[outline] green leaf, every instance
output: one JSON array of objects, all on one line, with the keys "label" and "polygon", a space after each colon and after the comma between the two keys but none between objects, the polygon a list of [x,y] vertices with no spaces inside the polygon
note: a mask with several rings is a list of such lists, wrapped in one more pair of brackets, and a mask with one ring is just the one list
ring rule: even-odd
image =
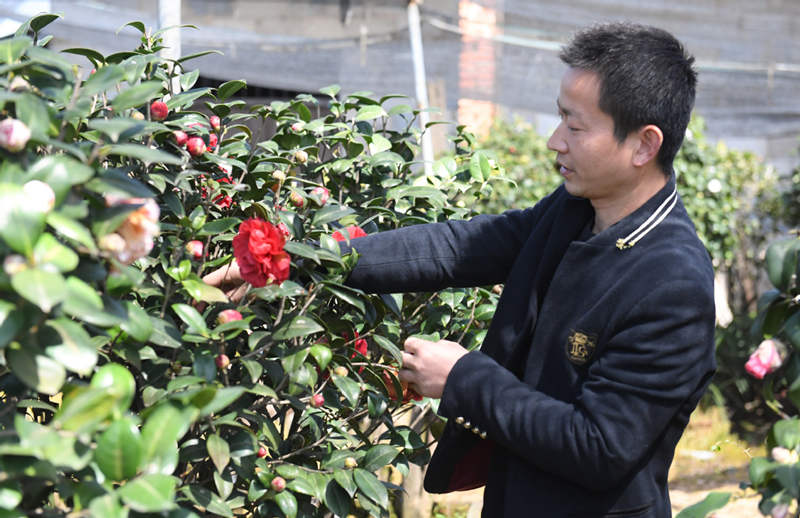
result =
[{"label": "green leaf", "polygon": [[62,305],[63,311],[69,315],[79,318],[88,323],[104,327],[109,327],[120,324],[125,316],[122,307],[112,302],[113,298],[108,300],[109,303],[107,307],[98,294],[96,289],[77,277],[71,276],[66,279],[67,294]]},{"label": "green leaf", "polygon": [[210,303],[217,302],[228,302],[228,299],[224,292],[218,288],[209,285],[199,279],[187,279],[182,281],[182,286],[195,301],[201,301]]},{"label": "green leaf", "polygon": [[321,344],[315,344],[309,348],[309,352],[316,361],[318,365],[320,370],[324,370],[328,365],[332,358],[332,353],[329,347],[325,345]]},{"label": "green leaf", "polygon": [[65,280],[60,273],[36,269],[25,270],[16,274],[12,278],[12,285],[19,295],[40,307],[43,312],[48,313],[53,307],[61,302],[65,299],[67,292]]},{"label": "green leaf", "polygon": [[18,482],[11,480],[7,480],[3,482],[0,482],[0,510],[4,509],[9,510],[15,509],[22,500],[22,490]]},{"label": "green leaf", "polygon": [[323,327],[310,317],[305,315],[300,315],[285,323],[272,335],[275,340],[288,340],[292,338],[304,336],[319,332],[324,331]]},{"label": "green leaf", "polygon": [[790,450],[792,450],[800,446],[800,419],[793,417],[795,418],[779,420],[773,427],[772,433],[777,444]]},{"label": "green leaf", "polygon": [[51,266],[61,272],[67,272],[73,270],[78,266],[79,260],[78,255],[71,249],[65,246],[49,233],[43,233],[35,244],[33,252],[34,261],[37,266]]},{"label": "green leaf", "polygon": [[108,494],[104,496],[92,499],[89,506],[90,516],[93,518],[128,518],[128,509],[120,505],[118,497],[114,494]]},{"label": "green leaf", "polygon": [[110,398],[105,388],[84,386],[75,389],[66,396],[53,422],[54,428],[83,433],[90,433],[113,412],[118,408],[119,398],[114,395]]},{"label": "green leaf", "polygon": [[148,126],[146,122],[127,117],[116,117],[111,119],[92,119],[86,124],[89,128],[94,129],[108,136],[112,142],[118,142],[123,134],[126,138],[130,138],[144,132]]},{"label": "green leaf", "polygon": [[105,62],[104,56],[100,53],[92,49],[86,48],[69,48],[63,49],[60,52],[73,54],[77,55],[81,55],[88,58],[92,64],[96,66]]},{"label": "green leaf", "polygon": [[24,93],[19,96],[15,102],[17,118],[26,124],[30,130],[32,135],[35,139],[42,140],[46,139],[50,130],[51,122],[47,105],[41,98],[29,93]]},{"label": "green leaf", "polygon": [[345,489],[350,497],[353,497],[358,489],[353,478],[352,472],[348,469],[337,469],[334,473],[334,478],[343,489]]},{"label": "green leaf", "polygon": [[355,121],[365,121],[375,119],[380,117],[387,116],[387,114],[383,107],[379,105],[369,105],[365,106],[362,106],[358,111],[355,118]]},{"label": "green leaf", "polygon": [[62,154],[63,155],[47,156],[40,159],[31,167],[28,173],[28,180],[39,180],[48,184],[53,190],[56,196],[56,204],[60,204],[67,194],[71,186],[82,183],[90,179],[94,175],[94,171],[89,167],[73,158]]},{"label": "green leaf", "polygon": [[108,154],[115,154],[135,158],[140,160],[146,164],[157,163],[176,165],[181,165],[184,160],[180,157],[164,151],[137,144],[117,144],[111,146]]},{"label": "green leaf", "polygon": [[373,472],[389,464],[396,458],[399,453],[397,447],[385,444],[379,444],[370,448],[364,457],[361,463],[361,467],[369,472]]},{"label": "green leaf", "polygon": [[246,87],[246,82],[242,80],[234,80],[223,83],[218,89],[217,92],[217,98],[220,100],[224,100],[229,98],[235,93],[241,89]]},{"label": "green leaf", "polygon": [[345,397],[352,407],[357,407],[358,401],[361,391],[359,383],[347,377],[339,376],[334,374],[332,377],[333,381],[336,386]]},{"label": "green leaf", "polygon": [[172,476],[157,474],[151,474],[134,479],[118,489],[117,493],[128,506],[135,511],[146,513],[165,511],[175,508],[173,497],[177,480]]},{"label": "green leaf", "polygon": [[121,66],[112,64],[99,67],[95,73],[90,75],[88,79],[84,82],[81,92],[83,96],[92,96],[116,87],[124,79],[125,71]]},{"label": "green leaf", "polygon": [[127,313],[127,320],[123,321],[120,327],[134,339],[140,342],[146,342],[149,338],[153,329],[152,323],[149,316],[144,309],[135,302],[131,301],[125,301],[124,305]]},{"label": "green leaf", "polygon": [[209,336],[210,332],[207,327],[205,320],[194,307],[184,304],[173,304],[171,307],[179,317],[188,327],[187,332],[199,334],[203,336]]},{"label": "green leaf", "polygon": [[200,69],[196,69],[192,71],[181,75],[179,79],[181,87],[181,90],[185,92],[193,87],[199,77]]},{"label": "green leaf", "polygon": [[309,350],[308,348],[305,348],[291,354],[285,356],[281,359],[281,363],[284,371],[291,374],[292,373],[300,368],[307,357]]},{"label": "green leaf", "polygon": [[705,518],[711,512],[725,506],[730,499],[731,493],[727,492],[710,492],[703,501],[686,508],[679,513],[675,518]]},{"label": "green leaf", "polygon": [[35,244],[44,228],[46,214],[35,204],[30,203],[21,186],[12,184],[0,184],[0,236],[8,246],[27,257],[31,256]]},{"label": "green leaf", "polygon": [[143,105],[155,97],[160,96],[163,86],[161,81],[147,81],[126,89],[119,93],[112,101],[112,105],[116,113],[120,113],[127,109]]},{"label": "green leaf", "polygon": [[85,246],[89,251],[93,253],[97,252],[97,247],[91,234],[87,228],[73,219],[63,214],[56,212],[52,212],[47,215],[46,222],[51,227],[61,236],[78,244]]},{"label": "green leaf", "polygon": [[768,476],[772,470],[777,465],[764,457],[758,457],[751,460],[749,467],[749,475],[751,483],[757,488],[763,486],[768,480]]},{"label": "green leaf", "polygon": [[92,372],[97,362],[98,354],[96,349],[92,343],[89,334],[78,323],[66,318],[46,321],[46,326],[54,330],[60,338],[56,344],[43,344],[45,353],[68,369],[84,376]]},{"label": "green leaf", "polygon": [[334,84],[320,89],[320,93],[334,97],[338,94],[341,89],[342,88],[338,85]]},{"label": "green leaf", "polygon": [[359,293],[353,289],[346,286],[328,281],[323,281],[325,290],[333,294],[337,298],[342,300],[354,307],[362,316],[366,310],[365,302],[360,297],[360,293]]},{"label": "green leaf", "polygon": [[5,349],[7,365],[17,378],[30,387],[37,391],[50,395],[54,395],[60,391],[66,379],[66,373],[64,367],[55,361],[30,349],[24,349],[17,343],[13,343]]},{"label": "green leaf", "polygon": [[142,428],[143,459],[146,463],[153,458],[158,452],[178,441],[188,430],[192,423],[186,419],[186,415],[170,402],[161,404],[148,414],[146,422]]},{"label": "green leaf", "polygon": [[345,516],[350,513],[352,506],[352,499],[348,494],[335,480],[331,479],[325,488],[324,501],[325,505],[338,516]]},{"label": "green leaf", "polygon": [[302,243],[291,241],[285,243],[284,250],[292,256],[300,256],[314,261],[317,265],[321,264],[319,256],[315,248],[309,245]]},{"label": "green leaf", "polygon": [[23,56],[27,48],[33,45],[33,40],[27,36],[19,36],[8,39],[0,40],[0,63],[9,64],[16,62]]},{"label": "green leaf", "polygon": [[140,434],[136,425],[129,418],[123,418],[115,421],[103,432],[97,440],[97,447],[94,454],[95,461],[105,476],[114,481],[126,480],[134,476],[137,472],[142,459],[142,444]]},{"label": "green leaf", "polygon": [[765,260],[767,273],[771,283],[782,292],[787,292],[789,288],[792,276],[796,271],[798,259],[798,248],[800,248],[800,240],[796,238],[788,238],[773,242],[768,246]]},{"label": "green leaf", "polygon": [[289,491],[285,490],[274,495],[274,500],[287,518],[296,518],[298,509],[297,501],[294,495]]},{"label": "green leaf", "polygon": [[156,317],[152,316],[150,317],[153,328],[153,330],[149,338],[150,342],[161,346],[176,349],[182,347],[181,336],[180,331],[171,323]]},{"label": "green leaf", "polygon": [[214,394],[212,399],[206,404],[200,408],[200,415],[204,416],[219,412],[227,407],[238,399],[245,391],[245,387],[224,387],[217,390]]},{"label": "green leaf", "polygon": [[349,215],[354,214],[354,210],[350,208],[332,204],[330,204],[317,211],[314,215],[312,224],[315,226],[321,226],[341,219]]},{"label": "green leaf", "polygon": [[775,468],[775,476],[778,481],[789,493],[794,499],[800,498],[800,468],[796,465],[780,465]]},{"label": "green leaf", "polygon": [[0,300],[0,349],[4,348],[17,334],[23,328],[25,321],[22,311],[16,309],[16,305],[8,301]]},{"label": "green leaf", "polygon": [[375,475],[364,469],[356,468],[353,472],[353,477],[360,491],[383,508],[387,508],[389,503],[388,496],[388,492],[385,487],[378,479]]},{"label": "green leaf", "polygon": [[374,155],[381,152],[387,151],[391,149],[392,145],[390,141],[384,137],[378,134],[374,134],[371,138],[371,142],[369,146],[370,153]]},{"label": "green leaf", "polygon": [[388,339],[380,335],[376,334],[372,336],[374,342],[383,349],[390,354],[397,364],[402,364],[402,353],[398,347],[392,342]]},{"label": "green leaf", "polygon": [[230,460],[230,451],[228,443],[221,437],[217,434],[213,434],[208,437],[206,444],[208,453],[218,472],[222,473],[224,469],[228,464]]},{"label": "green leaf", "polygon": [[209,222],[204,225],[203,226],[200,232],[201,235],[217,235],[226,232],[241,223],[241,219],[233,217],[228,217],[215,220]]},{"label": "green leaf", "polygon": [[197,485],[189,485],[183,487],[181,491],[191,501],[209,513],[230,518],[234,517],[229,505],[222,501],[219,496],[205,488]]}]

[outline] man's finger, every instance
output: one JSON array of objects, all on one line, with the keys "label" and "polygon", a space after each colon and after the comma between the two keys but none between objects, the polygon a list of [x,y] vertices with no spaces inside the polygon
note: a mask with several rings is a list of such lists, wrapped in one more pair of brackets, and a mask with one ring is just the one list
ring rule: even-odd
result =
[{"label": "man's finger", "polygon": [[242,280],[240,271],[237,263],[234,261],[227,265],[223,266],[204,276],[203,281],[207,284],[214,286],[219,286],[231,283],[240,283]]},{"label": "man's finger", "polygon": [[242,284],[235,288],[226,292],[226,294],[232,302],[239,302],[245,295],[249,288],[249,284],[244,283],[246,284]]},{"label": "man's finger", "polygon": [[398,377],[401,381],[406,383],[413,384],[416,379],[416,375],[415,371],[405,368],[401,368],[398,374]]},{"label": "man's finger", "polygon": [[404,345],[404,349],[412,354],[416,354],[420,347],[429,342],[428,341],[413,337],[410,337],[405,340]]},{"label": "man's finger", "polygon": [[416,359],[413,354],[411,354],[404,350],[401,357],[402,363],[401,367],[405,369],[411,369],[415,368],[414,363]]}]

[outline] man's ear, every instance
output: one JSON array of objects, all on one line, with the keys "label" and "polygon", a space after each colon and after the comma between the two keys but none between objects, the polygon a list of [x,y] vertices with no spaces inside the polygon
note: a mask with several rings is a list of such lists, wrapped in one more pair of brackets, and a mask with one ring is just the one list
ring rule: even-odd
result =
[{"label": "man's ear", "polygon": [[636,132],[637,146],[632,158],[634,166],[640,167],[645,165],[656,158],[663,142],[663,134],[658,126],[650,124],[642,127]]}]

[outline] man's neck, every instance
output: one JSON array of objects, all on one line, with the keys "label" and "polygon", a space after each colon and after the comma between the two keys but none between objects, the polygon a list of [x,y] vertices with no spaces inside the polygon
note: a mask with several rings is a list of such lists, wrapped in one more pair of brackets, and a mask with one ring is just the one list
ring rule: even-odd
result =
[{"label": "man's neck", "polygon": [[639,208],[666,185],[668,177],[658,170],[656,174],[645,175],[641,181],[623,195],[613,198],[597,200],[591,200],[595,213],[593,233],[600,233],[632,213]]}]

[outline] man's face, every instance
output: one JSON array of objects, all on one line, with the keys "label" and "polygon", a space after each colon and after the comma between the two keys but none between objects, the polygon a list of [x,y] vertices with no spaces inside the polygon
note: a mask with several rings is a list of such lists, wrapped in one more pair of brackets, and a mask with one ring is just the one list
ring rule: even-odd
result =
[{"label": "man's face", "polygon": [[629,191],[635,179],[635,171],[631,163],[634,147],[634,137],[630,136],[620,143],[615,137],[613,118],[599,109],[599,95],[600,81],[595,73],[571,67],[563,76],[557,101],[561,121],[548,141],[548,148],[557,152],[559,171],[564,179],[566,189],[570,194],[591,200],[596,207],[603,202],[612,202]]}]

